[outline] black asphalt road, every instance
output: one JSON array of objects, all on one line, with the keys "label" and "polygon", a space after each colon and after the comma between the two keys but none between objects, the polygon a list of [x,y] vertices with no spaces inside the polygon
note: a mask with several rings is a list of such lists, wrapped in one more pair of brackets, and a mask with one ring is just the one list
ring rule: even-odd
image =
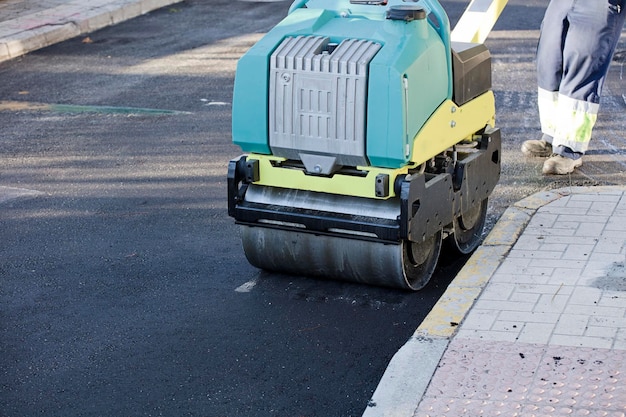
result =
[{"label": "black asphalt road", "polygon": [[416,294],[364,286],[263,273],[250,266],[244,258],[236,226],[226,213],[226,166],[241,151],[230,143],[230,108],[235,60],[285,13],[289,3],[255,3],[232,1],[191,1],[0,64],[0,186],[40,191],[41,195],[0,203],[0,415],[4,417],[56,416],[360,416],[393,354],[407,341],[464,261],[448,258],[429,287]]}]

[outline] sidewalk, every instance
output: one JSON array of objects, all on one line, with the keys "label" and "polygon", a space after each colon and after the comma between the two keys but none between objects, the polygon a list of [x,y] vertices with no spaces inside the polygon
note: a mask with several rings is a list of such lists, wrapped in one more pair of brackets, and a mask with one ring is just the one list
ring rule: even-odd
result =
[{"label": "sidewalk", "polygon": [[47,46],[133,18],[159,8],[182,1],[183,0],[0,0],[0,62],[8,60]]},{"label": "sidewalk", "polygon": [[626,187],[579,187],[540,193],[520,201],[507,210],[482,245],[473,255],[413,337],[393,358],[366,410],[364,416],[528,416],[600,416],[625,417],[626,410]]}]

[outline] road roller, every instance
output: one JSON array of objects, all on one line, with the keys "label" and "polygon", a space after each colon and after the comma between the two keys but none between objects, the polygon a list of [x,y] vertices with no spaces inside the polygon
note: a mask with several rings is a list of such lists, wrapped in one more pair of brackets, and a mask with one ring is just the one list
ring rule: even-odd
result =
[{"label": "road roller", "polygon": [[260,269],[296,275],[319,277],[418,291],[427,284],[437,265],[442,247],[469,255],[481,242],[489,198],[500,177],[501,135],[495,124],[495,101],[491,85],[491,56],[483,41],[503,6],[503,0],[471,2],[453,31],[442,5],[434,0],[295,0],[284,19],[260,39],[237,63],[232,104],[232,139],[244,154],[228,162],[228,212],[240,227],[243,250],[249,262]]}]

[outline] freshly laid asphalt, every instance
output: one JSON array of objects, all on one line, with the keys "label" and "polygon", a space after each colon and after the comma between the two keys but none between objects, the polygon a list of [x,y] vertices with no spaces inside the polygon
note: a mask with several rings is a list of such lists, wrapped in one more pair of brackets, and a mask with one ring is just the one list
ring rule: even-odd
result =
[{"label": "freshly laid asphalt", "polygon": [[[510,206],[449,287],[430,314],[391,361],[363,416],[469,416],[490,415],[537,416],[584,415],[625,417],[626,407],[626,186],[569,187],[535,194]],[[0,5],[0,61],[8,60],[37,49],[120,22],[174,3],[179,0],[5,0]],[[0,186],[0,205],[8,200],[37,196],[37,191]]]}]

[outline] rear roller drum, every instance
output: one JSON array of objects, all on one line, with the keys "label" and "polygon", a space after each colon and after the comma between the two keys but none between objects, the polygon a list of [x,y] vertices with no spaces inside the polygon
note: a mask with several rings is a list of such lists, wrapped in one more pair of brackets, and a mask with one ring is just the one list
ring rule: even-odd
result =
[{"label": "rear roller drum", "polygon": [[451,246],[459,252],[463,254],[468,254],[475,250],[481,242],[482,232],[485,224],[488,200],[484,198],[481,202],[454,219],[453,224],[453,236],[451,239]]},{"label": "rear roller drum", "polygon": [[438,231],[436,234],[427,239],[423,242],[419,243],[408,241],[403,241],[403,268],[407,287],[412,290],[418,290],[422,288],[427,284],[437,265],[442,245],[442,232]]},{"label": "rear roller drum", "polygon": [[436,266],[442,243],[442,233],[440,232],[420,243],[404,241],[398,244],[389,244],[335,236],[319,235],[294,231],[262,227],[241,226],[242,241],[245,254],[249,262],[256,267],[266,270],[291,274],[343,280],[375,285],[414,290],[418,290],[426,285]]}]

